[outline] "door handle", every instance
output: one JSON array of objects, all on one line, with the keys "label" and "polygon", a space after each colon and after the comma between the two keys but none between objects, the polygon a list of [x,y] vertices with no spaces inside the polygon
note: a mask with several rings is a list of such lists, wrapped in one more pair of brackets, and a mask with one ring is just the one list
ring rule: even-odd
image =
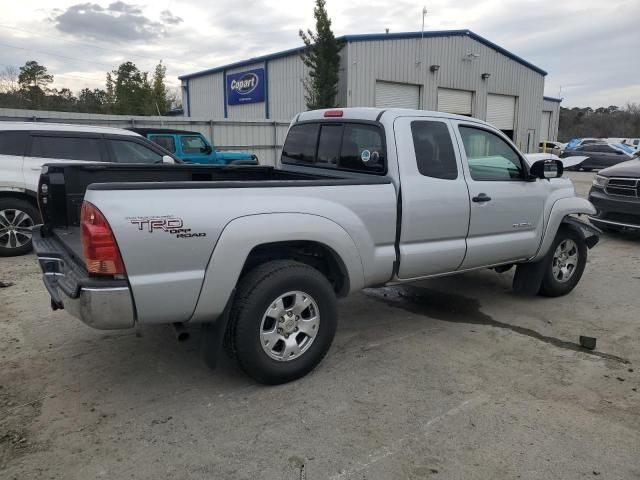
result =
[{"label": "door handle", "polygon": [[482,202],[486,202],[491,201],[491,197],[488,196],[484,193],[480,193],[479,195],[472,198],[472,201],[477,203]]}]

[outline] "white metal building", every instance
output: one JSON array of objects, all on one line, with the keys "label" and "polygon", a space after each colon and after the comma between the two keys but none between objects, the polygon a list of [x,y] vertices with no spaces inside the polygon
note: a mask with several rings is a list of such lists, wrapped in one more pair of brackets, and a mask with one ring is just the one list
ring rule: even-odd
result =
[{"label": "white metal building", "polygon": [[[539,140],[556,140],[560,100],[543,98],[545,71],[467,29],[450,31],[354,35],[337,37],[343,43],[337,104],[344,107],[366,106],[415,108],[467,115],[487,120],[508,134],[523,151],[535,151]],[[308,72],[300,58],[301,48],[297,48],[181,76],[185,115],[202,118],[245,120],[290,120],[296,113],[305,110],[303,80]]]}]

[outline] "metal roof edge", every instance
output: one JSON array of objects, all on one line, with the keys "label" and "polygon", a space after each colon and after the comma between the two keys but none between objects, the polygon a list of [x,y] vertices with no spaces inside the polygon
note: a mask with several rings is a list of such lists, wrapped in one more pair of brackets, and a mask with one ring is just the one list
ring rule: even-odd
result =
[{"label": "metal roof edge", "polygon": [[[481,36],[467,29],[461,30],[448,30],[436,31],[360,34],[345,35],[336,37],[336,41],[350,43],[368,41],[376,41],[397,39],[428,38],[459,36],[467,36],[477,41],[546,77],[547,72]],[[248,59],[217,67],[179,76],[179,80],[187,80],[187,79],[221,72],[225,70],[244,66],[301,53],[305,48],[305,46],[298,47],[274,53]]]},{"label": "metal roof edge", "polygon": [[555,102],[560,103],[564,100],[561,98],[559,98],[547,96],[543,96],[543,100]]}]

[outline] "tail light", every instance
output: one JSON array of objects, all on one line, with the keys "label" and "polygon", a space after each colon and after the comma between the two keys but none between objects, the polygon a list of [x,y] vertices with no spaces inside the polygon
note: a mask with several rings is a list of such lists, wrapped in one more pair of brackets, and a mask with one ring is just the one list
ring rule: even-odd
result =
[{"label": "tail light", "polygon": [[89,202],[84,201],[82,206],[81,215],[81,238],[86,267],[90,274],[99,275],[120,275],[125,274],[125,270],[119,250],[112,231],[106,219],[99,209]]},{"label": "tail light", "polygon": [[324,112],[324,117],[342,117],[343,115],[343,111],[341,110],[328,110]]}]

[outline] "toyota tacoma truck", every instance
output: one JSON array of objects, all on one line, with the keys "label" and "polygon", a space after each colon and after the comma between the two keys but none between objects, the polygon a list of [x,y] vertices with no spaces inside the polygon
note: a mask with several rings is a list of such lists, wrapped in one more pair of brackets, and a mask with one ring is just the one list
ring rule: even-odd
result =
[{"label": "toyota tacoma truck", "polygon": [[141,325],[172,324],[180,329],[197,324],[203,325],[203,355],[213,365],[219,346],[224,346],[249,376],[262,383],[277,384],[297,379],[312,370],[327,353],[335,333],[338,315],[336,299],[365,288],[401,283],[488,268],[504,271],[515,265],[514,288],[521,293],[562,296],[573,290],[584,272],[588,249],[597,243],[599,230],[577,219],[576,215],[597,213],[587,200],[577,197],[571,181],[562,177],[562,164],[556,160],[540,160],[530,165],[507,137],[489,124],[472,118],[434,112],[393,109],[349,108],[301,112],[291,123],[280,159],[275,166],[149,165],[50,165],[43,168],[39,188],[39,202],[44,223],[34,230],[34,244],[54,309],[63,308],[94,329],[123,329]]}]

